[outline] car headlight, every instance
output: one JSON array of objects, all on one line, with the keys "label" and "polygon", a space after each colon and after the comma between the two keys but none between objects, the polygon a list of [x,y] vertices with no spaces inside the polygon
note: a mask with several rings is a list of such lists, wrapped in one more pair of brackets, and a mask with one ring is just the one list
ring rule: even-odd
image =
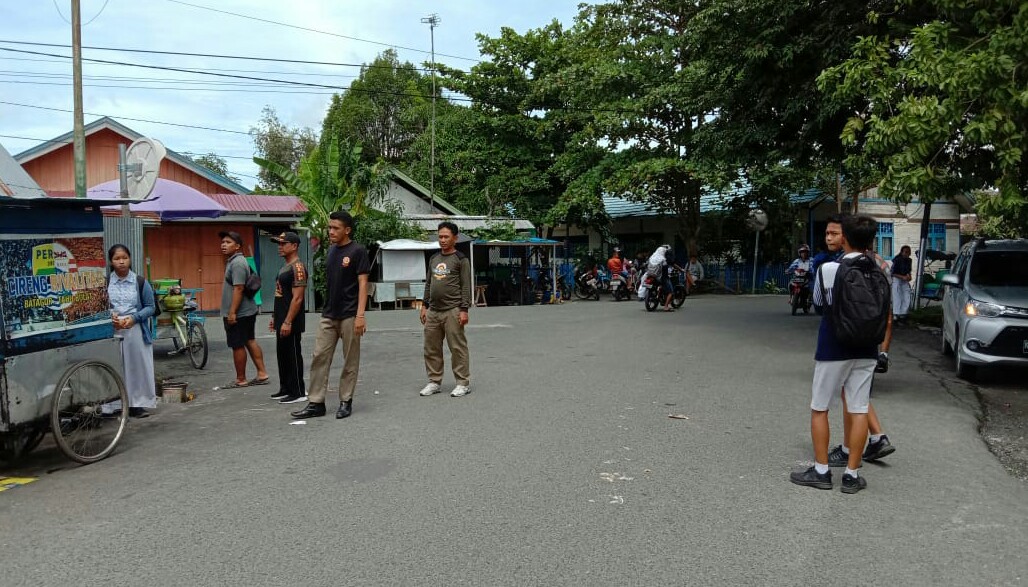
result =
[{"label": "car headlight", "polygon": [[964,309],[965,314],[969,316],[984,317],[996,317],[1001,315],[1005,308],[999,305],[974,300],[970,300],[966,305]]}]

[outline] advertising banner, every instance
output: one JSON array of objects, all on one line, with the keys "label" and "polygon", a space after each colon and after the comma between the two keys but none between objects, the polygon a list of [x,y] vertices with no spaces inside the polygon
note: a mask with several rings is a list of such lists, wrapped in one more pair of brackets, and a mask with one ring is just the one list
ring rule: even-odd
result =
[{"label": "advertising banner", "polygon": [[[85,334],[99,326],[109,327],[110,317],[106,283],[106,264],[102,233],[86,233],[72,236],[6,235],[0,242],[0,278],[3,287],[2,310],[4,337],[10,343],[36,335],[52,344],[80,342]],[[95,331],[88,338],[97,338]],[[22,347],[38,345],[23,343]]]}]

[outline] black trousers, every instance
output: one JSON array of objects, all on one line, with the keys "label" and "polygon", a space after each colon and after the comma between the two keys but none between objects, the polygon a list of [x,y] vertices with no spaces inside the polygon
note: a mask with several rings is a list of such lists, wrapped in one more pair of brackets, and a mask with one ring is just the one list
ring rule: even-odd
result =
[{"label": "black trousers", "polygon": [[303,362],[301,347],[301,339],[302,333],[293,331],[289,336],[282,336],[276,330],[276,347],[280,386],[281,391],[292,396],[306,396],[304,379]]}]

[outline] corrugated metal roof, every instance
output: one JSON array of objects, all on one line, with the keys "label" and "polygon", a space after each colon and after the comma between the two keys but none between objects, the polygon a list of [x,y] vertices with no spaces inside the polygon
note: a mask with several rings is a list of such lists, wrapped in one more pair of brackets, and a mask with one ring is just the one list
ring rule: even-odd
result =
[{"label": "corrugated metal roof", "polygon": [[[655,209],[648,204],[634,201],[619,196],[605,195],[603,201],[606,213],[612,218],[659,216],[670,214]],[[747,188],[739,188],[720,193],[706,192],[700,197],[700,213],[705,213],[724,209],[724,204],[729,201],[746,193]]]},{"label": "corrugated metal roof", "polygon": [[431,231],[436,230],[439,223],[445,220],[451,221],[457,224],[458,228],[462,231],[484,228],[488,228],[498,223],[512,222],[516,231],[529,230],[534,230],[535,226],[530,221],[523,219],[482,216],[469,216],[465,215],[457,216],[420,214],[403,215],[404,219],[410,221],[424,230]]},{"label": "corrugated metal roof", "polygon": [[307,207],[298,197],[286,195],[222,194],[212,194],[208,196],[223,206],[233,213],[250,213],[254,214],[269,213],[294,214],[298,215],[307,212]]}]

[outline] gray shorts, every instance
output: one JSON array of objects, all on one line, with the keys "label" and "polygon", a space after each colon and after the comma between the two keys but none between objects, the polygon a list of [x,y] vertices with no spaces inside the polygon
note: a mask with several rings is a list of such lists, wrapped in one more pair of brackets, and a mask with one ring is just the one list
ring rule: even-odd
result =
[{"label": "gray shorts", "polygon": [[815,411],[828,411],[830,405],[845,392],[847,410],[852,413],[864,414],[868,411],[870,392],[876,363],[876,359],[852,359],[836,361],[816,361],[813,379],[811,409]]}]

